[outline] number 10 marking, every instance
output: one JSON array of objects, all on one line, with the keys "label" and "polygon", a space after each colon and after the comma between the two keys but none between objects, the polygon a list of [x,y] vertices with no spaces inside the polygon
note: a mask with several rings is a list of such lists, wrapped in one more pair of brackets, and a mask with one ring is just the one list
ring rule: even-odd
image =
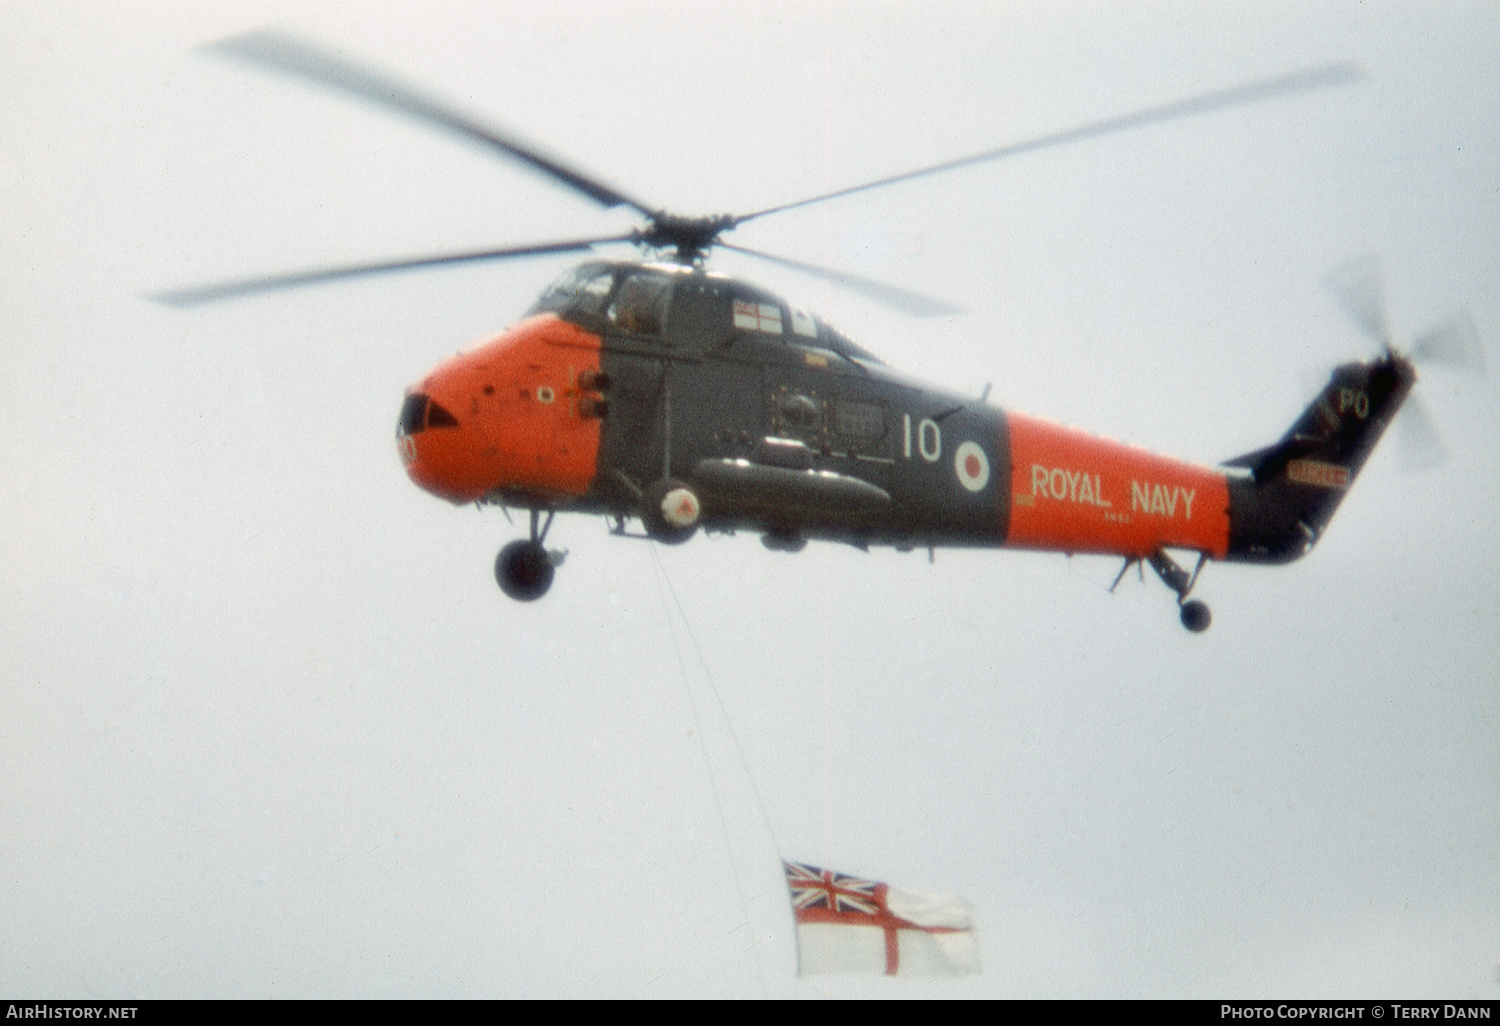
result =
[{"label": "number 10 marking", "polygon": [[[940,426],[930,418],[922,418],[917,426],[917,447],[923,459],[931,464],[937,462],[941,456],[942,442]],[[903,414],[903,456],[909,460],[912,456],[912,426],[910,414]]]}]

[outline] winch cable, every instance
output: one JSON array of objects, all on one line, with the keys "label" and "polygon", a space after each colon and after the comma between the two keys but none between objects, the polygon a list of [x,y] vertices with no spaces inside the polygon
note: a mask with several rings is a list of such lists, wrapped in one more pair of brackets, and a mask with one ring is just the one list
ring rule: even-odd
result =
[{"label": "winch cable", "polygon": [[[713,699],[756,803],[763,825],[780,862],[786,861],[758,786],[742,745],[700,645],[662,562],[655,541],[649,544],[658,585],[686,695],[720,823],[746,930],[753,930],[747,900],[737,861],[719,784],[707,746],[685,661],[673,624],[674,616],[691,644],[704,680]],[[759,942],[752,936],[751,946],[762,993],[766,997],[765,975],[759,952]]]}]

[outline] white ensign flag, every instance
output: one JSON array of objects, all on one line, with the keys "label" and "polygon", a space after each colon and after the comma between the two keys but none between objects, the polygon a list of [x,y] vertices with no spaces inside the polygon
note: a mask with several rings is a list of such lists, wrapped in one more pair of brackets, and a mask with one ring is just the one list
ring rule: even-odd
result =
[{"label": "white ensign flag", "polygon": [[979,961],[970,907],[955,895],[915,893],[798,863],[785,862],[797,932],[799,974],[881,972],[890,975],[948,976],[979,972]]}]

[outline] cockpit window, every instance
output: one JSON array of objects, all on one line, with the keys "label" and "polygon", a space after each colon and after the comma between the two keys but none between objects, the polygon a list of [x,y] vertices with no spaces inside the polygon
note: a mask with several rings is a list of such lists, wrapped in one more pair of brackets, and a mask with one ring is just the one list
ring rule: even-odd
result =
[{"label": "cockpit window", "polygon": [[629,334],[659,335],[664,327],[671,295],[671,281],[665,275],[649,270],[639,270],[626,277],[616,291],[607,311],[607,316],[611,323]]},{"label": "cockpit window", "polygon": [[547,289],[528,312],[580,316],[587,322],[603,317],[618,330],[632,335],[661,336],[674,304],[673,296],[677,286],[689,290],[676,304],[679,316],[691,318],[693,287],[702,288],[729,307],[717,306],[715,317],[728,317],[726,326],[739,337],[780,338],[797,345],[827,351],[852,362],[879,364],[884,362],[821,319],[782,303],[778,298],[752,286],[710,274],[688,274],[685,269],[592,260],[573,269]]},{"label": "cockpit window", "polygon": [[593,276],[583,283],[578,300],[572,308],[590,315],[597,315],[601,310],[613,284],[614,275],[612,270],[607,270]]},{"label": "cockpit window", "polygon": [[550,312],[562,314],[575,311],[597,316],[601,312],[603,304],[611,289],[614,279],[614,268],[608,264],[593,261],[577,267],[547,289],[530,310],[531,314]]}]

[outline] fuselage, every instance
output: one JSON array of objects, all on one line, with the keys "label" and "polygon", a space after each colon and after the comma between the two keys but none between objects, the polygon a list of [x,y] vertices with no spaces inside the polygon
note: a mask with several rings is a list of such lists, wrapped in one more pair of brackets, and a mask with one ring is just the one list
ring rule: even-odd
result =
[{"label": "fuselage", "polygon": [[[397,437],[409,474],[421,487],[454,503],[495,502],[527,508],[634,515],[653,481],[683,481],[700,495],[705,529],[760,531],[769,538],[838,540],[861,546],[997,546],[1142,558],[1171,547],[1214,557],[1278,563],[1307,551],[1352,475],[1315,459],[1280,460],[1277,480],[1256,480],[1257,469],[1230,471],[1198,466],[915,383],[900,376],[825,323],[742,281],[674,265],[596,262],[582,265],[546,292],[527,316],[503,333],[441,364],[408,392]],[[1358,463],[1375,443],[1363,422],[1379,413],[1381,429],[1410,386],[1409,368],[1380,377],[1382,363],[1340,367],[1361,400],[1331,419],[1316,404],[1282,446],[1313,454],[1303,438],[1338,448],[1341,432],[1359,440]]]},{"label": "fuselage", "polygon": [[1227,475],[909,382],[816,318],[738,280],[670,266],[600,263],[584,265],[544,295],[534,311],[509,330],[439,365],[409,392],[398,435],[409,474],[422,488],[456,503],[489,502],[627,514],[646,485],[664,476],[690,482],[703,493],[705,527],[791,533],[867,545],[968,545],[1145,555],[1169,545],[1224,557],[1229,544]]}]

